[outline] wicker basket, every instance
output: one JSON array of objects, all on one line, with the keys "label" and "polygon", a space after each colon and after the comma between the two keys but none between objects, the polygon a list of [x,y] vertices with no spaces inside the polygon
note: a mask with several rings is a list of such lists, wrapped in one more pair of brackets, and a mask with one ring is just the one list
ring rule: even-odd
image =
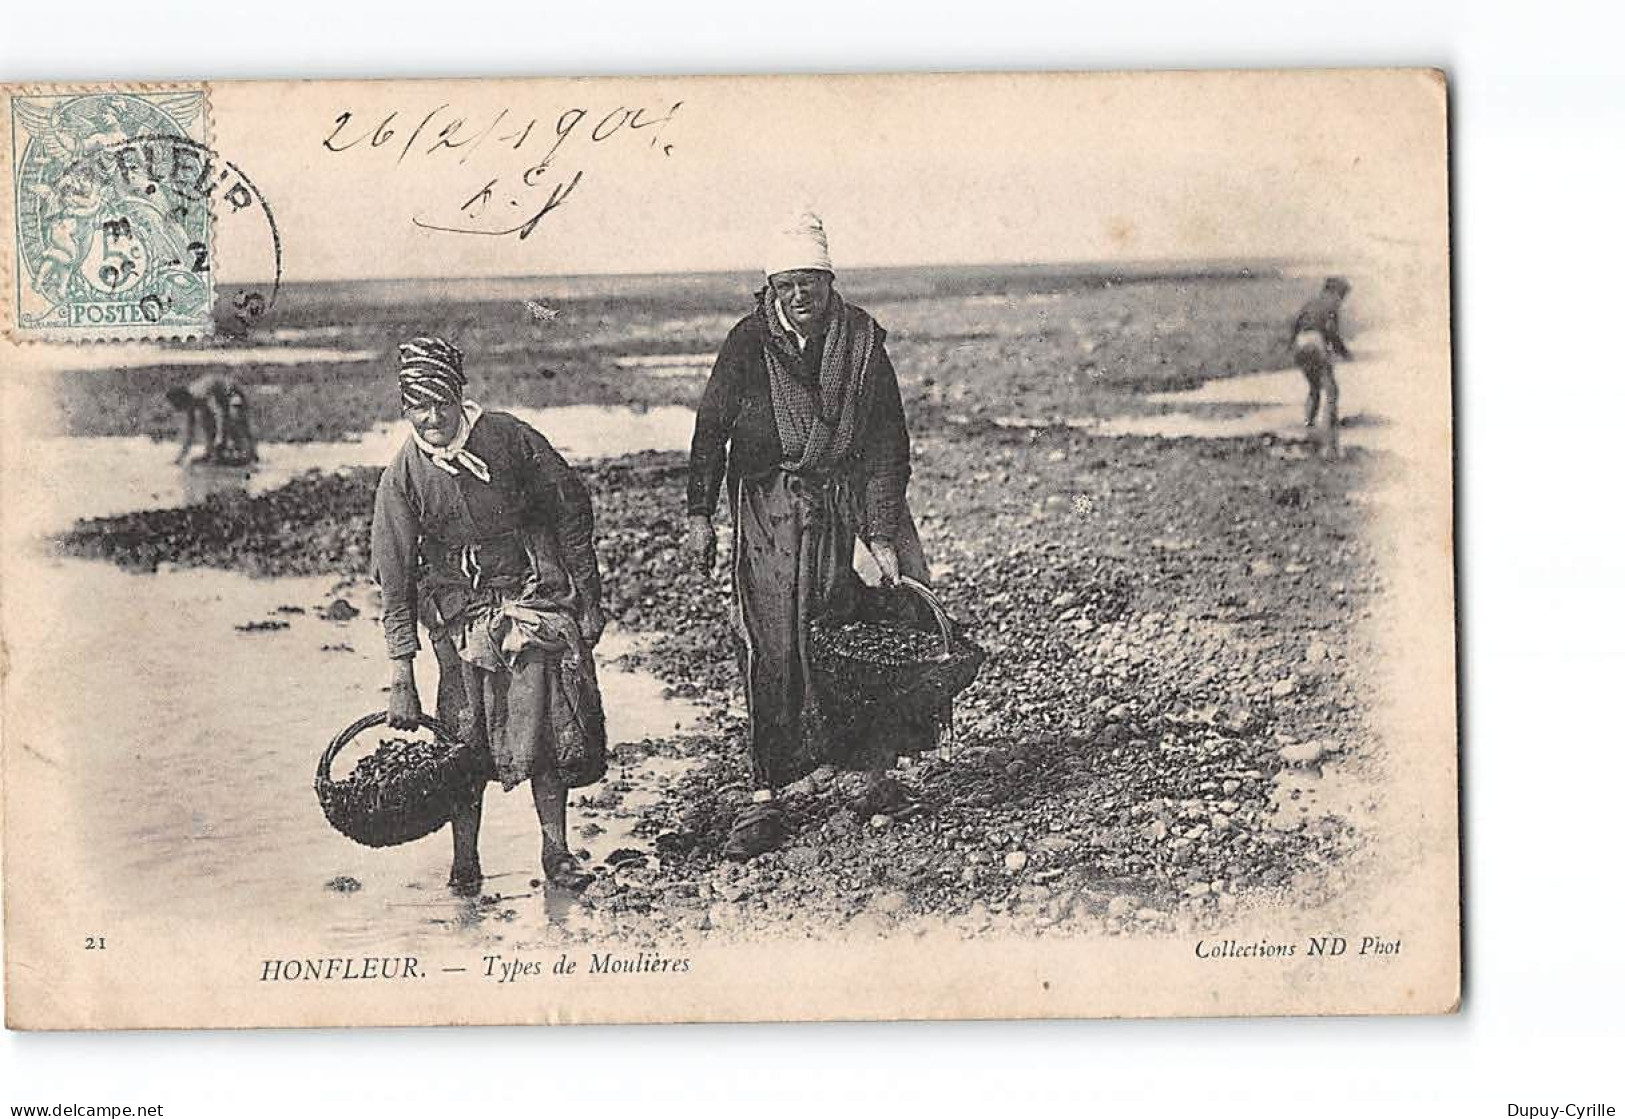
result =
[{"label": "wicker basket", "polygon": [[473,747],[457,741],[452,731],[434,718],[422,717],[421,724],[436,736],[425,756],[415,764],[397,766],[374,781],[363,782],[353,777],[335,781],[330,773],[336,756],[363,731],[387,723],[387,713],[379,712],[361,718],[335,736],[318,763],[314,787],[324,813],[332,827],[351,839],[370,847],[394,846],[427,836],[447,824],[456,808],[469,802],[487,778],[487,766]]},{"label": "wicker basket", "polygon": [[962,628],[949,617],[938,598],[922,584],[905,575],[898,584],[915,594],[929,607],[939,630],[940,650],[907,659],[882,658],[853,650],[852,631],[913,629],[900,622],[865,621],[834,626],[813,622],[810,635],[810,651],[813,668],[827,692],[862,709],[884,706],[889,713],[906,718],[934,718],[950,700],[974,679],[987,654],[966,636]]}]

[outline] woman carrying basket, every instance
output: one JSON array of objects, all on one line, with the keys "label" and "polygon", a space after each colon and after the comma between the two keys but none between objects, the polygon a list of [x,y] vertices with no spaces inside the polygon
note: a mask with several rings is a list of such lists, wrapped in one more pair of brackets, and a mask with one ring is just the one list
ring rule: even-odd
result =
[{"label": "woman carrying basket", "polygon": [[[382,592],[386,641],[394,668],[388,720],[396,728],[414,728],[423,714],[413,671],[420,617],[436,637],[437,652],[456,650],[442,659],[441,703],[455,702],[458,713],[437,713],[490,755],[494,774],[506,790],[529,780],[542,835],[541,864],[548,881],[575,889],[591,880],[569,852],[565,810],[566,788],[598,780],[605,766],[604,718],[591,650],[604,630],[590,496],[584,485],[541,434],[514,416],[464,400],[463,358],[458,348],[439,338],[417,338],[399,347],[402,408],[414,431],[384,472],[377,491],[372,528],[372,564]],[[462,894],[477,893],[482,877],[477,847],[484,781],[479,792],[452,820],[454,855],[449,885]]]},{"label": "woman carrying basket", "polygon": [[850,613],[861,590],[854,568],[855,539],[863,537],[886,586],[906,574],[925,583],[928,573],[905,498],[911,448],[896,376],[884,346],[885,332],[869,315],[836,292],[826,236],[818,216],[805,212],[773,237],[755,309],[732,329],[719,353],[697,412],[688,479],[686,550],[703,571],[710,571],[716,554],[712,517],[725,479],[735,530],[732,569],[737,637],[749,711],[749,742],[756,792],[735,821],[724,854],[745,859],[777,846],[786,836],[785,818],[774,804],[775,791],[825,763],[869,773],[862,811],[894,811],[909,794],[885,775],[899,753],[916,753],[935,744],[935,727],[854,723],[837,699],[823,694],[808,664],[809,625],[814,618]]}]

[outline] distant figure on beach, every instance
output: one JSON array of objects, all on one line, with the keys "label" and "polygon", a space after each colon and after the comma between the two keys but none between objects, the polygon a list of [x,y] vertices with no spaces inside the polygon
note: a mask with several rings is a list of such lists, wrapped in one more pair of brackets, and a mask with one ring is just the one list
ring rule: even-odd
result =
[{"label": "distant figure on beach", "polygon": [[905,575],[927,583],[928,571],[905,496],[910,472],[910,443],[897,378],[885,347],[886,333],[866,311],[845,301],[837,289],[823,223],[813,213],[802,213],[771,237],[764,257],[766,283],[755,295],[755,308],[733,327],[721,348],[697,411],[689,467],[685,552],[703,573],[711,572],[717,546],[712,518],[725,485],[734,528],[732,571],[736,649],[746,689],[754,792],[735,817],[723,854],[747,860],[784,842],[789,822],[776,803],[777,791],[824,764],[868,773],[866,790],[857,809],[865,816],[895,812],[914,796],[888,775],[899,753],[914,754],[936,745],[935,726],[901,725],[878,713],[856,727],[819,689],[806,660],[811,620],[852,612],[862,588],[854,567],[856,540],[863,538],[885,585]]},{"label": "distant figure on beach", "polygon": [[[382,591],[384,637],[394,667],[388,713],[391,727],[414,729],[423,715],[414,673],[420,619],[429,628],[442,669],[441,704],[454,700],[459,710],[435,712],[489,757],[490,770],[506,791],[528,780],[541,831],[541,866],[548,882],[577,890],[592,880],[571,853],[566,824],[566,790],[599,780],[606,764],[605,723],[592,651],[605,629],[590,493],[542,434],[517,418],[464,399],[463,354],[445,339],[423,337],[400,345],[399,392],[412,433],[385,470],[377,488],[371,534],[373,571]],[[478,844],[484,783],[451,821],[454,852],[448,885],[460,895],[478,895],[482,878]],[[461,689],[446,686],[459,673]]]},{"label": "distant figure on beach", "polygon": [[1303,306],[1293,322],[1291,342],[1295,361],[1309,382],[1305,427],[1314,430],[1323,394],[1325,403],[1326,426],[1322,444],[1323,454],[1329,458],[1338,458],[1338,406],[1339,392],[1334,369],[1334,357],[1346,360],[1352,358],[1340,333],[1339,316],[1341,306],[1351,287],[1347,280],[1334,276],[1326,279],[1321,291]]},{"label": "distant figure on beach", "polygon": [[204,450],[195,462],[222,465],[248,465],[258,460],[246,396],[234,382],[219,373],[208,373],[184,386],[176,386],[165,392],[169,403],[184,414],[185,426],[180,449],[175,459],[177,463],[184,462],[195,440],[198,426],[203,428]]}]

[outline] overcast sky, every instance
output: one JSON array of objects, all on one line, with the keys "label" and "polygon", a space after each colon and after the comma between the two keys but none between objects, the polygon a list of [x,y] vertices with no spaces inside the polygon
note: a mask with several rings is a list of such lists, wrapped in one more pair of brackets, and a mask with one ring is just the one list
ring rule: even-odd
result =
[{"label": "overcast sky", "polygon": [[[213,90],[214,147],[259,186],[282,239],[285,280],[755,269],[765,233],[804,202],[823,213],[836,266],[1266,256],[1354,259],[1418,249],[1437,259],[1445,206],[1442,89],[1426,76],[1344,72],[1267,74],[730,79],[659,78],[499,82],[226,84]],[[217,220],[217,254],[226,279],[265,273],[270,257],[264,217],[223,213]],[[535,216],[552,196],[559,201],[525,239],[423,228],[510,230]],[[463,146],[435,148],[444,128],[462,121],[447,138]],[[524,181],[558,140],[552,159]]]}]

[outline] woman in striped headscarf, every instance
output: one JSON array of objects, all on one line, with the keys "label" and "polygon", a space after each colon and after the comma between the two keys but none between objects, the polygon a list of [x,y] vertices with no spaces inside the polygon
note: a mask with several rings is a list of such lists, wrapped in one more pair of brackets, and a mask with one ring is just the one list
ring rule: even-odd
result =
[{"label": "woman in striped headscarf", "polygon": [[[420,619],[436,638],[436,651],[455,650],[443,659],[439,717],[456,722],[467,739],[489,752],[494,776],[508,790],[528,779],[542,833],[541,865],[549,881],[576,889],[590,881],[569,850],[565,811],[566,789],[599,780],[606,765],[604,719],[591,650],[604,630],[590,496],[584,485],[541,434],[514,416],[464,400],[463,354],[441,338],[417,338],[400,346],[399,388],[412,434],[383,473],[377,491],[372,528],[372,564],[382,591],[386,642],[394,667],[389,709],[391,727],[414,728],[423,714],[413,671]],[[450,885],[460,893],[478,893],[481,875],[477,844],[483,790],[452,822],[454,854]]]},{"label": "woman in striped headscarf", "polygon": [[845,301],[836,289],[824,229],[818,216],[805,212],[773,237],[755,309],[733,328],[720,351],[697,413],[690,460],[686,548],[703,571],[710,571],[715,554],[714,512],[725,481],[734,524],[733,580],[741,669],[745,679],[755,793],[736,819],[725,853],[747,859],[782,842],[788,825],[775,803],[776,791],[825,763],[868,772],[868,789],[855,807],[864,814],[896,811],[910,796],[886,771],[898,756],[935,745],[936,727],[856,724],[818,689],[807,667],[808,623],[817,616],[854,610],[859,594],[854,542],[862,537],[885,585],[905,574],[928,583],[928,571],[905,497],[911,448],[896,376],[885,348],[885,332],[864,310]]}]

